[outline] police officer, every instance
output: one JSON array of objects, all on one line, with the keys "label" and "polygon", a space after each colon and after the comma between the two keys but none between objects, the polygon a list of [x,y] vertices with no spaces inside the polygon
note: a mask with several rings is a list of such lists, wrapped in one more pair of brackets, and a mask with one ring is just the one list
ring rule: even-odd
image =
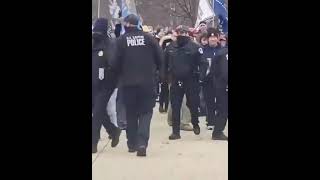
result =
[{"label": "police officer", "polygon": [[218,50],[220,49],[219,44],[218,33],[216,32],[212,32],[212,33],[208,35],[208,45],[204,46],[203,62],[200,69],[201,73],[201,77],[204,97],[207,109],[207,128],[210,130],[214,129],[213,128],[215,116],[215,102],[216,100],[214,82],[214,67],[213,62],[215,58],[214,58]]},{"label": "police officer", "polygon": [[114,72],[112,72],[108,64],[108,60],[110,59],[111,48],[110,41],[107,35],[107,30],[108,20],[103,18],[99,18],[96,22],[93,29],[92,40],[92,153],[97,153],[97,145],[100,138],[100,131],[102,124],[103,124],[112,140],[111,145],[114,148],[119,142],[119,138],[121,130],[112,123],[111,122],[106,110],[108,102],[116,86],[116,77]]},{"label": "police officer", "polygon": [[149,34],[138,29],[139,18],[135,15],[131,14],[124,18],[124,22],[125,34],[121,36],[117,39],[117,48],[115,58],[111,63],[111,67],[114,68],[119,75],[119,82],[118,86],[122,89],[122,93],[126,111],[127,125],[126,131],[127,133],[127,144],[130,152],[134,152],[137,151],[137,156],[146,156],[146,151],[148,144],[150,129],[150,124],[153,113],[153,109],[155,105],[155,73],[158,68],[159,71],[163,56],[162,51],[156,40]]},{"label": "police officer", "polygon": [[[216,109],[217,113],[216,114],[214,130],[212,135],[212,139],[215,140],[228,140],[227,136],[225,136],[223,132],[225,128],[227,122],[228,114],[228,47],[226,46],[217,51],[217,52],[213,62],[214,70],[214,80],[215,84],[216,100]],[[226,44],[227,42],[227,36],[226,38]]]},{"label": "police officer", "polygon": [[199,76],[198,72],[201,59],[201,55],[203,54],[203,49],[188,37],[189,28],[185,26],[178,26],[176,29],[177,34],[178,34],[176,42],[172,42],[172,46],[169,45],[165,51],[165,62],[169,64],[164,67],[168,67],[167,72],[169,75],[171,80],[170,95],[172,110],[173,121],[172,125],[173,131],[169,138],[171,140],[180,139],[180,113],[183,97],[186,93],[187,101],[187,106],[189,107],[191,114],[191,121],[193,126],[193,130],[196,135],[200,135],[200,130],[198,118],[198,110],[200,98],[199,95]]}]

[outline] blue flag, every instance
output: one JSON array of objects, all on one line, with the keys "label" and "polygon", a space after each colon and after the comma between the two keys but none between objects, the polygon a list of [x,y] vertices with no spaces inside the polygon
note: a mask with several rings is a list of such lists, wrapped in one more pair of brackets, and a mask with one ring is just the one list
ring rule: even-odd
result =
[{"label": "blue flag", "polygon": [[214,1],[213,3],[213,7],[215,15],[218,16],[218,17],[220,21],[220,26],[222,27],[222,31],[225,33],[229,32],[228,31],[228,13],[223,0],[212,0]]},{"label": "blue flag", "polygon": [[[127,5],[126,0],[122,0],[121,3],[121,7],[122,17],[124,18],[130,14],[132,14],[129,10],[128,6]],[[125,32],[123,24],[122,23],[121,34],[124,34]],[[140,29],[140,25],[142,25],[141,20],[139,20],[139,24],[138,28]]]}]

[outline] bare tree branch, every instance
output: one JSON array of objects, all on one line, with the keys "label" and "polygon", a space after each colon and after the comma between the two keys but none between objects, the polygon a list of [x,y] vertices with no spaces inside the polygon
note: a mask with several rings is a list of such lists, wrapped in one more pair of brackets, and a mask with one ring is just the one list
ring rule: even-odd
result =
[{"label": "bare tree branch", "polygon": [[185,8],[186,8],[187,12],[190,12],[190,10],[188,6],[188,4],[186,0],[183,0]]},{"label": "bare tree branch", "polygon": [[175,1],[183,11],[187,14],[189,14],[188,10],[186,8],[179,0],[175,0]]},{"label": "bare tree branch", "polygon": [[[160,6],[163,8],[167,8],[165,3],[160,3]],[[169,8],[170,8],[170,7],[169,6]]]},{"label": "bare tree branch", "polygon": [[188,4],[187,2],[189,8],[189,12],[192,13],[192,4],[191,0],[188,0]]},{"label": "bare tree branch", "polygon": [[185,14],[178,13],[175,9],[175,11],[171,10],[171,15],[177,17],[183,17],[188,18],[190,17]]},{"label": "bare tree branch", "polygon": [[174,13],[173,16],[179,17],[183,18],[182,21],[186,21],[188,20],[193,24],[194,24],[196,20],[195,16],[196,18],[197,11],[194,10],[197,10],[199,0],[172,0],[172,3],[176,5],[178,7],[174,9],[171,9],[170,7],[170,12]]},{"label": "bare tree branch", "polygon": [[172,13],[172,16],[177,17],[188,18],[189,20],[189,17],[188,16],[175,14],[173,15]]},{"label": "bare tree branch", "polygon": [[193,13],[192,12],[193,8],[193,4],[191,0],[188,1],[189,8],[189,12]]}]

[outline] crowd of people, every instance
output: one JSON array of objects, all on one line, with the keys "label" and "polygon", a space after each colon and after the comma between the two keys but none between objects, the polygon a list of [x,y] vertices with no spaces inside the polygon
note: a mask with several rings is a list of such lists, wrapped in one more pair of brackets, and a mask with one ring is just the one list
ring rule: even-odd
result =
[{"label": "crowd of people", "polygon": [[[181,139],[180,130],[193,131],[195,135],[200,135],[199,116],[206,115],[207,129],[212,131],[212,140],[229,140],[223,132],[227,123],[228,113],[228,35],[212,27],[207,26],[206,22],[201,22],[197,28],[192,28],[182,25],[175,28],[158,28],[154,30],[148,26],[139,26],[139,17],[131,14],[124,18],[122,25],[116,25],[116,29],[111,33],[108,27],[108,20],[104,18],[97,19],[93,26],[92,32],[92,153],[96,153],[99,140],[101,127],[105,128],[111,140],[111,146],[116,148],[122,130],[126,130],[128,152],[137,152],[137,156],[146,156],[150,132],[150,125],[157,98],[159,100],[159,113],[168,113],[167,121],[172,130],[169,140]],[[124,27],[125,33],[121,35],[122,27]],[[109,34],[114,32],[114,37]]]}]

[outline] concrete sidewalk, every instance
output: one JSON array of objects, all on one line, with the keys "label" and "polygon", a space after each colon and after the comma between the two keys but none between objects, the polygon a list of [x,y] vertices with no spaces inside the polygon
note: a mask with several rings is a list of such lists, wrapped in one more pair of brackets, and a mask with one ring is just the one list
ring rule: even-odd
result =
[{"label": "concrete sidewalk", "polygon": [[[168,114],[160,114],[156,106],[151,124],[151,135],[147,152],[147,157],[137,157],[135,153],[129,153],[126,144],[126,138],[125,131],[122,131],[119,145],[115,148],[111,148],[110,143],[96,160],[92,167],[92,180],[228,180],[228,142],[222,141],[215,141],[211,140],[211,135],[212,131],[206,130],[205,125],[205,118],[200,118],[201,133],[198,137],[191,131],[189,132],[181,131],[181,135],[182,139],[174,141],[169,141],[168,138],[171,132],[171,127],[168,126],[166,120]],[[108,143],[107,135],[103,129],[102,138],[99,143],[98,152]],[[98,154],[91,155],[93,161]],[[226,129],[226,135],[228,134]]]}]

